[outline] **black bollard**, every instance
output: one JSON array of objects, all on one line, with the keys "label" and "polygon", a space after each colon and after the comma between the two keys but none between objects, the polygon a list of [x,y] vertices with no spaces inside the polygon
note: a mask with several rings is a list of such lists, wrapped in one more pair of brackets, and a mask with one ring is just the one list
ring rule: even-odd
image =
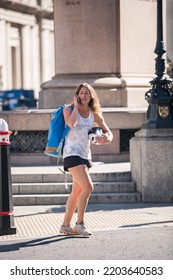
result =
[{"label": "black bollard", "polygon": [[16,234],[16,229],[14,225],[14,214],[13,209],[12,188],[11,171],[10,156],[10,147],[9,136],[12,132],[8,130],[8,126],[6,122],[2,119],[0,119],[0,235],[3,235]]}]

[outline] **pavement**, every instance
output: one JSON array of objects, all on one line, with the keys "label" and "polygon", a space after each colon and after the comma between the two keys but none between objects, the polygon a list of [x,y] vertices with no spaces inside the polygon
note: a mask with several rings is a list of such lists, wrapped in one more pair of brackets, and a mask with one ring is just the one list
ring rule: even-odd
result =
[{"label": "pavement", "polygon": [[[140,203],[136,204],[120,204],[112,205],[108,204],[96,205],[89,204],[86,213],[86,225],[93,232],[90,237],[59,235],[59,228],[62,222],[65,210],[65,206],[42,206],[14,207],[15,219],[15,225],[17,229],[17,234],[13,235],[0,236],[0,260],[41,260],[44,266],[43,260],[136,260],[173,260],[173,206],[165,204],[145,204]],[[71,224],[74,225],[76,219],[75,215]],[[112,261],[111,266],[115,266]],[[169,267],[172,268],[172,262]],[[151,266],[150,262],[147,266]]]},{"label": "pavement", "polygon": [[[100,248],[105,245],[102,244],[103,236],[107,235],[107,239],[111,244],[112,236],[113,235],[117,234],[117,238],[125,235],[124,240],[128,240],[130,238],[129,234],[137,237],[145,228],[146,238],[149,240],[153,232],[157,238],[157,234],[160,234],[160,238],[158,248],[160,248],[160,240],[163,240],[169,234],[167,247],[163,250],[159,258],[163,258],[166,251],[170,252],[164,257],[167,259],[173,259],[173,245],[170,246],[171,236],[173,236],[173,204],[143,203],[126,203],[124,204],[89,204],[85,216],[86,225],[92,232],[92,241],[95,240],[95,244],[99,244]],[[43,205],[39,206],[14,206],[14,218],[15,226],[17,231],[16,234],[0,236],[1,248],[6,248],[7,244],[16,244],[30,240],[30,244],[37,240],[45,240],[59,238],[59,228],[63,220],[65,209],[65,205]],[[27,171],[29,173],[42,173],[46,170],[46,172],[57,172],[57,167],[45,167],[47,166],[37,167],[18,166],[16,167],[12,167],[12,174],[19,174]],[[100,170],[100,165],[96,165],[91,172],[103,172],[127,171],[131,169],[129,163],[120,164],[105,164]],[[0,258],[8,259],[19,258],[8,254],[11,250],[3,249],[6,255],[0,255]],[[126,249],[126,256],[121,254],[120,259],[127,258],[129,242]],[[155,255],[149,256],[150,258],[159,256],[159,252],[155,249]],[[76,219],[76,214],[75,212],[72,222],[72,227],[75,223]],[[43,257],[40,250],[40,255],[35,256],[36,259],[44,258]],[[29,255],[25,256],[20,254],[21,259],[29,258]],[[92,257],[96,259],[104,256],[99,255]],[[69,259],[73,259],[75,253],[72,251],[73,257],[69,255]],[[57,258],[57,256],[50,256],[50,259]],[[72,241],[71,236],[68,241],[68,242]],[[79,248],[79,253],[81,257],[81,252]],[[107,258],[112,257],[109,254]],[[61,259],[64,257],[60,256],[58,257]],[[86,253],[83,258],[87,257]],[[141,243],[143,237],[141,235]],[[34,257],[32,251],[32,258]],[[75,257],[78,259],[79,255]],[[137,259],[139,256],[135,255]]]},{"label": "pavement", "polygon": [[[85,218],[87,227],[93,232],[104,231],[111,231],[124,229],[148,227],[166,227],[173,226],[173,206],[165,204],[156,204],[130,203],[128,204],[99,204],[97,205],[89,204],[86,213]],[[55,235],[59,233],[59,228],[63,220],[65,210],[65,206],[61,206],[53,205],[49,206],[18,206],[14,207],[14,219],[17,232],[15,235],[8,235],[0,236],[0,241],[11,240],[15,240],[23,238],[36,238],[38,237]],[[72,220],[72,226],[75,224],[76,218],[76,212]]]},{"label": "pavement", "polygon": [[[63,167],[59,165],[60,169],[55,165],[31,166],[23,165],[21,166],[12,166],[11,171],[11,173],[15,175],[16,174],[51,174],[55,173],[55,174],[59,173],[62,174]],[[115,163],[111,163],[105,164],[102,162],[94,162],[92,168],[90,169],[90,173],[103,173],[122,172],[126,172],[130,171],[130,164],[129,162]]]}]

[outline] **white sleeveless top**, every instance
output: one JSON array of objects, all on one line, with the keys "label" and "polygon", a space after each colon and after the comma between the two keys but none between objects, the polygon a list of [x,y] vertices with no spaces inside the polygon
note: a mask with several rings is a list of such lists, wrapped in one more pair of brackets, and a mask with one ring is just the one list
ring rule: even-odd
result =
[{"label": "white sleeveless top", "polygon": [[91,160],[90,140],[88,138],[88,131],[93,127],[94,123],[94,118],[93,113],[91,110],[88,117],[86,118],[82,117],[78,111],[78,120],[77,125],[73,128],[71,128],[65,140],[65,142],[63,150],[63,158],[70,156],[79,156],[85,159]]}]

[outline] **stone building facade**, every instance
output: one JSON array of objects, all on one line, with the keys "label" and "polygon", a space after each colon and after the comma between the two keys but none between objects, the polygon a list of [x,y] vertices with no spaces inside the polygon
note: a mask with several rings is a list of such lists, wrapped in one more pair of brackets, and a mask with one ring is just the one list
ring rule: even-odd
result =
[{"label": "stone building facade", "polygon": [[20,89],[21,88],[34,90],[35,98],[38,98],[38,93],[40,89],[40,84],[44,81],[51,79],[54,74],[54,32],[53,9],[53,0],[14,0],[8,1],[2,0],[0,3],[0,60],[0,90]]},{"label": "stone building facade", "polygon": [[[71,94],[79,84],[85,80],[95,87],[99,96],[102,107],[121,107],[132,108],[147,107],[148,105],[144,97],[150,86],[150,82],[154,76],[155,70],[155,64],[154,60],[156,56],[154,50],[156,45],[157,27],[157,0],[93,0],[54,0],[55,40],[55,74],[52,79],[42,84],[39,99],[39,108],[53,108],[72,99]],[[172,34],[172,16],[173,2],[170,0],[163,0],[163,37],[169,59],[172,60],[173,51],[172,46],[173,39]]]}]

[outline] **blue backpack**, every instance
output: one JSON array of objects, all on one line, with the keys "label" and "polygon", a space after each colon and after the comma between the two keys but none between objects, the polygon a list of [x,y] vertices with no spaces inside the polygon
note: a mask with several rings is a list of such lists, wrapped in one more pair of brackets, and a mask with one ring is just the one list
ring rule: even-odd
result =
[{"label": "blue backpack", "polygon": [[[45,153],[46,155],[54,157],[58,157],[62,156],[63,147],[65,139],[70,129],[70,127],[65,124],[65,122],[63,112],[65,105],[62,105],[61,107],[56,110],[55,109],[52,113],[52,119],[49,126],[48,137],[48,141],[46,146]],[[69,107],[72,108],[72,106]]]}]

